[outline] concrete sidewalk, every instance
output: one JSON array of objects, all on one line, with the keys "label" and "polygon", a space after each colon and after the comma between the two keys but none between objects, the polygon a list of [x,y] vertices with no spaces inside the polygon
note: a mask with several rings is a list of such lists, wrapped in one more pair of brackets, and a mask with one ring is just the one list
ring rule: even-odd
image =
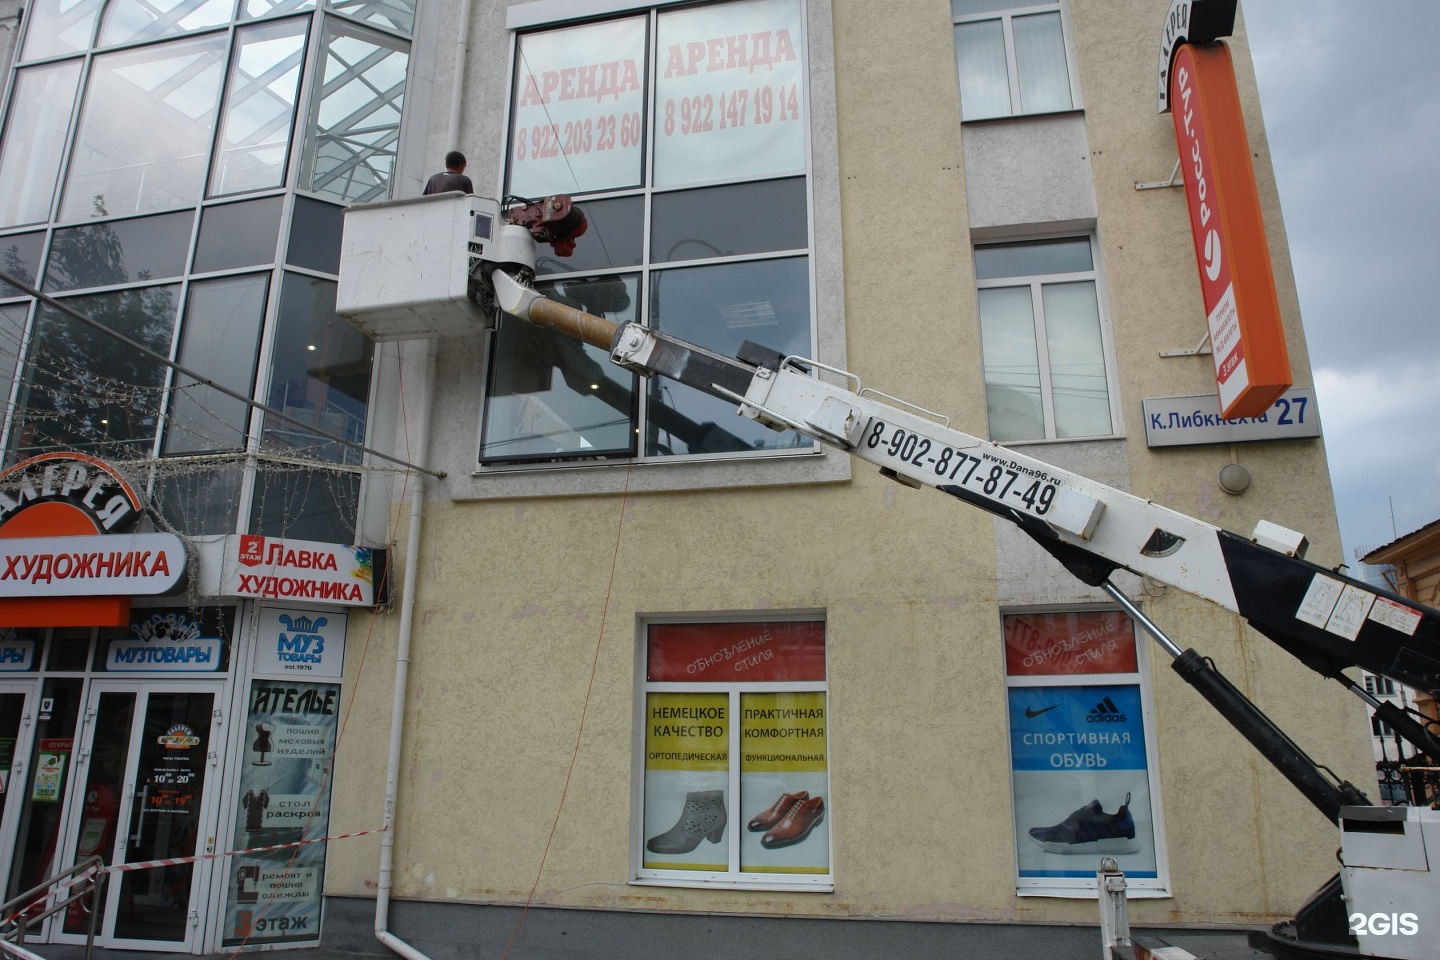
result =
[{"label": "concrete sidewalk", "polygon": [[[1135,937],[1158,938],[1193,955],[1198,960],[1273,960],[1270,954],[1249,947],[1246,931],[1136,930]],[[263,953],[276,960],[351,960],[358,957],[388,958],[397,956],[372,938],[369,943],[357,942],[344,948],[324,946]],[[598,960],[625,960],[603,944],[575,945],[558,950],[540,945],[529,946],[518,942],[508,956],[514,960],[578,960],[583,957]],[[1097,960],[1101,955],[1098,928],[1093,931],[1093,946],[1088,948],[1072,942],[1064,952],[1057,952],[1054,942],[1037,942],[1032,953],[1021,944],[1012,944],[1006,955],[1008,960]],[[189,954],[122,951],[95,948],[92,960],[177,960]],[[35,944],[26,947],[47,960],[85,960],[84,946]],[[857,952],[853,955],[899,960],[934,956],[928,945],[919,945],[914,953],[893,941],[880,952]],[[500,960],[502,949],[487,950],[451,943],[445,955],[471,957],[477,960]],[[737,949],[733,960],[785,960],[789,958],[757,956],[751,948]],[[236,957],[234,951],[205,955],[207,960]],[[684,960],[691,952],[669,954],[676,960]],[[696,949],[695,954],[713,955],[712,950]],[[261,956],[260,951],[246,951],[245,956]]]},{"label": "concrete sidewalk", "polygon": [[[457,908],[436,902],[395,900],[391,904],[389,930],[404,943],[431,960],[873,960],[1100,960],[1103,953],[1098,925],[930,922],[877,919],[835,921],[801,917],[590,911],[502,906]],[[251,958],[262,954],[275,960],[341,960],[345,958],[396,959],[374,936],[374,900],[331,896],[326,901],[321,946],[244,950]],[[1133,938],[1157,938],[1186,951],[1199,960],[1273,960],[1269,954],[1250,948],[1246,929],[1164,929],[1136,927]],[[182,960],[190,954],[95,949],[93,960]],[[84,960],[84,946],[35,944],[29,948],[45,960]],[[206,955],[209,960],[238,956],[233,949]]]}]

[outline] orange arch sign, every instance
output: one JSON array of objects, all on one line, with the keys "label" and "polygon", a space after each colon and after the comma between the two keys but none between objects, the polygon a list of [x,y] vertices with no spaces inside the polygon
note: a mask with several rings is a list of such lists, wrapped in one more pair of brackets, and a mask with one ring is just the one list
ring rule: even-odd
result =
[{"label": "orange arch sign", "polygon": [[115,469],[99,459],[78,453],[54,452],[30,458],[0,473],[0,627],[121,626],[128,624],[131,595],[168,594],[183,584],[186,562],[185,544],[173,534],[134,532],[145,513],[145,502]]}]

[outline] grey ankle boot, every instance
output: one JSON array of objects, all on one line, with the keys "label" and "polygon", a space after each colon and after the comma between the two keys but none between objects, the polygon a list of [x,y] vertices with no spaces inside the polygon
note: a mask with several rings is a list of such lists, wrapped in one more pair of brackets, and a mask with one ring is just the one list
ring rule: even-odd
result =
[{"label": "grey ankle boot", "polygon": [[645,846],[650,852],[660,854],[684,854],[695,849],[703,838],[717,844],[723,835],[727,820],[722,790],[691,792],[687,794],[684,808],[676,824],[667,831],[648,840]]}]

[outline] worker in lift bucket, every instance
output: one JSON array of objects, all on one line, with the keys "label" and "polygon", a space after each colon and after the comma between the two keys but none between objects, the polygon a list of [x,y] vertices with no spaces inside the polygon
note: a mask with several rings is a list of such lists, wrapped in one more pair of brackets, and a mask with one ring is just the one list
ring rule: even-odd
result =
[{"label": "worker in lift bucket", "polygon": [[466,161],[464,154],[457,150],[452,150],[445,156],[446,171],[431,176],[425,185],[422,196],[455,191],[459,191],[468,194],[474,194],[473,186],[469,177],[465,175]]}]

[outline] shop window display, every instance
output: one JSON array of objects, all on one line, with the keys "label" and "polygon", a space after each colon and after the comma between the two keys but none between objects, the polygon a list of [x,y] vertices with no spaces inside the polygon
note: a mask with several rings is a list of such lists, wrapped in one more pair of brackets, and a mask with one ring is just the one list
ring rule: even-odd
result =
[{"label": "shop window display", "polygon": [[1018,893],[1031,895],[1094,896],[1094,873],[1100,857],[1115,857],[1136,895],[1165,890],[1168,883],[1158,798],[1148,691],[1144,687],[1134,622],[1118,610],[1012,613],[1003,617]]},{"label": "shop window display", "polygon": [[828,742],[824,623],[809,620],[688,623],[654,623],[647,625],[643,710],[643,806],[639,823],[638,879],[643,882],[698,882],[726,886],[793,886],[828,889],[830,881]]}]

